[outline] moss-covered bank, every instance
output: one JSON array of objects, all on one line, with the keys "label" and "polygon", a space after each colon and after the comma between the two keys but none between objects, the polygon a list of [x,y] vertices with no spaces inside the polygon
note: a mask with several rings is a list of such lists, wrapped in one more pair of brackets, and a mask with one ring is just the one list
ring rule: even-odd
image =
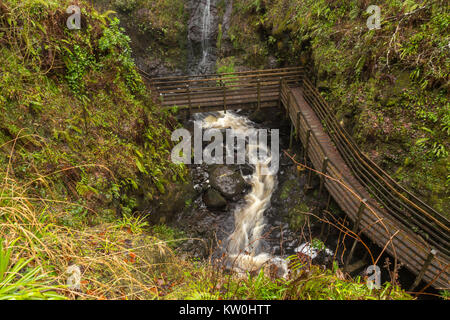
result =
[{"label": "moss-covered bank", "polygon": [[110,10],[116,11],[113,15],[117,16],[121,20],[121,24],[125,29],[127,34],[130,36],[133,50],[133,56],[139,68],[155,76],[168,74],[181,73],[186,69],[187,49],[187,39],[188,35],[187,27],[188,15],[186,7],[188,2],[181,0],[158,0],[154,1],[142,0],[94,0],[94,5],[103,11]]},{"label": "moss-covered bank", "polygon": [[334,108],[338,118],[365,152],[399,181],[442,213],[449,214],[450,195],[449,191],[450,109],[448,99],[450,61],[448,35],[450,19],[447,2],[443,1],[404,1],[388,0],[376,2],[381,9],[381,29],[370,30],[365,23],[371,14],[365,13],[370,3],[366,1],[287,0],[234,0],[231,26],[226,39],[219,37],[222,56],[235,56],[232,60],[238,64],[259,68],[276,65],[280,66],[307,65],[312,68],[321,92]]},{"label": "moss-covered bank", "polygon": [[[0,299],[44,299],[67,298],[100,299],[162,299],[166,298],[267,299],[411,299],[404,292],[388,283],[380,290],[369,290],[362,279],[353,280],[346,278],[337,268],[323,272],[319,267],[295,265],[294,277],[289,280],[272,279],[261,273],[243,279],[205,263],[196,263],[178,256],[176,246],[184,235],[163,225],[151,226],[144,215],[149,214],[158,221],[187,204],[176,190],[183,189],[188,179],[185,167],[170,163],[170,131],[178,125],[170,113],[160,112],[138,74],[132,57],[129,38],[119,26],[119,21],[95,10],[85,1],[2,0],[0,4],[0,191]],[[66,9],[71,3],[82,7],[82,29],[75,31],[66,29]],[[67,282],[70,277],[78,274],[80,282]],[[139,1],[124,1],[125,7]],[[155,18],[164,16],[155,11]]]}]

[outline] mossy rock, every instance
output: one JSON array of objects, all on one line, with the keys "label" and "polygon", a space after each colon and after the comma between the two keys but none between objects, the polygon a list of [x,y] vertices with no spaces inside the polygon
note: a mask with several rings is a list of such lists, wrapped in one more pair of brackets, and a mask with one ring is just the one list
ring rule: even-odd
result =
[{"label": "mossy rock", "polygon": [[145,207],[150,208],[151,213],[149,218],[152,223],[167,223],[173,220],[176,215],[182,213],[186,208],[186,203],[190,203],[195,196],[195,192],[191,182],[184,183],[170,183],[166,185],[166,192],[151,201],[144,201],[145,205],[141,204],[141,207]]},{"label": "mossy rock", "polygon": [[297,187],[298,190],[298,183],[295,179],[291,179],[286,181],[285,181],[281,188],[281,192],[280,197],[281,200],[287,200],[292,192],[294,191],[294,193],[300,191],[295,189]]},{"label": "mossy rock", "polygon": [[227,206],[227,202],[225,199],[217,190],[213,189],[210,189],[204,194],[203,199],[207,207],[212,210],[216,210],[225,208]]},{"label": "mossy rock", "polygon": [[289,209],[288,216],[288,221],[289,225],[292,230],[298,230],[302,228],[306,221],[306,214],[310,212],[310,208],[308,206],[305,202],[300,202],[300,203],[296,205],[296,206]]}]

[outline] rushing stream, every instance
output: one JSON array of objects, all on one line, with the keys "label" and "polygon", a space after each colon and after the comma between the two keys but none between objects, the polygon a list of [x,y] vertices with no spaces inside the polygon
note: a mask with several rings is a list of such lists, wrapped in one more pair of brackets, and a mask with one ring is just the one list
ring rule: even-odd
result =
[{"label": "rushing stream", "polygon": [[[251,186],[251,191],[245,196],[245,205],[236,209],[234,213],[234,230],[225,242],[224,247],[227,257],[227,261],[231,268],[237,271],[257,270],[270,260],[272,264],[276,264],[278,268],[281,268],[283,276],[287,274],[287,264],[281,259],[272,257],[269,253],[264,252],[263,237],[263,232],[266,224],[264,216],[264,212],[270,205],[271,198],[276,186],[277,172],[271,172],[269,165],[272,156],[270,150],[261,150],[262,146],[253,144],[249,141],[246,151],[247,155],[255,151],[259,148],[259,152],[268,156],[254,165],[254,172],[249,176],[244,177]],[[254,124],[245,117],[241,116],[229,111],[228,113],[220,112],[218,117],[212,116],[208,116],[203,119],[203,128],[227,129],[229,128],[237,132],[245,133],[254,128]]]},{"label": "rushing stream", "polygon": [[[251,187],[250,192],[245,196],[244,203],[234,209],[233,220],[234,225],[231,231],[223,240],[220,250],[224,253],[227,267],[238,272],[255,271],[267,264],[276,266],[278,276],[285,277],[288,273],[287,262],[279,255],[269,253],[272,248],[266,239],[264,234],[267,230],[265,213],[271,206],[271,199],[277,185],[277,172],[272,172],[268,168],[271,158],[271,150],[267,147],[264,153],[268,156],[264,162],[260,161],[253,166],[253,172],[243,177]],[[216,61],[214,44],[213,40],[217,22],[214,12],[216,12],[216,0],[203,0],[199,1],[193,0],[191,4],[192,11],[190,23],[190,56],[188,69],[190,74],[197,75],[214,72]],[[228,129],[245,132],[255,128],[256,124],[252,122],[246,117],[234,112],[229,111],[210,114],[197,114],[194,119],[202,122],[203,128]],[[261,145],[252,145],[249,140],[246,151],[247,156],[257,148],[261,148]],[[310,256],[312,251],[305,242],[298,250]]]},{"label": "rushing stream", "polygon": [[[270,205],[271,198],[277,183],[277,173],[266,175],[262,174],[268,171],[267,167],[270,161],[270,150],[265,150],[269,157],[266,162],[260,162],[254,166],[253,174],[244,177],[251,186],[251,191],[245,196],[245,205],[236,208],[234,214],[234,230],[223,243],[223,249],[226,255],[228,266],[237,271],[257,270],[269,261],[279,267],[283,276],[287,275],[287,266],[284,260],[280,258],[275,258],[263,249],[268,247],[263,245],[263,234],[266,223],[264,213]],[[201,74],[214,72],[216,59],[212,44],[214,18],[211,7],[216,4],[214,0],[203,0],[195,3],[193,14],[191,18],[191,26],[201,26],[201,37],[192,34],[189,39],[199,39],[201,44],[201,57],[192,50],[189,70],[193,74]],[[245,117],[232,112],[221,112],[210,116],[201,115],[197,117],[203,121],[203,128],[230,129],[237,131],[246,131],[254,128],[254,124]],[[259,146],[247,144],[247,154]],[[191,40],[191,48],[199,47],[197,42]],[[191,28],[198,33],[198,28]]]},{"label": "rushing stream", "polygon": [[[299,171],[286,156],[285,162],[278,172],[267,174],[272,152],[267,146],[266,153],[269,157],[266,162],[251,163],[247,161],[244,166],[227,165],[222,172],[240,173],[239,177],[244,179],[248,186],[231,197],[223,191],[223,185],[217,186],[217,176],[214,176],[215,184],[210,181],[216,169],[214,166],[198,165],[192,167],[194,189],[197,193],[192,209],[182,213],[178,219],[183,228],[195,237],[211,240],[210,246],[195,245],[195,240],[189,240],[183,245],[184,251],[197,257],[207,258],[214,249],[212,259],[225,264],[226,268],[242,274],[257,271],[268,266],[271,273],[275,269],[277,277],[287,277],[289,272],[286,258],[293,254],[328,267],[339,257],[342,264],[345,247],[341,246],[339,229],[327,228],[324,243],[317,241],[322,235],[323,228],[314,222],[311,213],[317,214],[330,204],[326,196],[314,195],[319,183],[317,177],[307,183],[307,175]],[[218,28],[217,5],[218,0],[188,0],[188,6],[190,13],[188,43],[188,74],[197,76],[216,72],[217,53],[215,46]],[[231,129],[239,133],[262,127],[256,123],[264,123],[264,127],[281,129],[283,119],[263,114],[263,120],[250,121],[247,113],[229,111],[194,115],[190,120],[201,121],[203,129]],[[252,140],[248,138],[245,152],[248,160],[250,153],[261,146],[251,145]],[[289,139],[289,125],[284,127],[285,134],[282,143]],[[216,194],[215,203],[209,196],[209,191]],[[361,249],[354,255],[364,255],[365,250]],[[249,185],[250,190],[243,196],[244,192]],[[302,150],[290,151],[298,153]]]}]

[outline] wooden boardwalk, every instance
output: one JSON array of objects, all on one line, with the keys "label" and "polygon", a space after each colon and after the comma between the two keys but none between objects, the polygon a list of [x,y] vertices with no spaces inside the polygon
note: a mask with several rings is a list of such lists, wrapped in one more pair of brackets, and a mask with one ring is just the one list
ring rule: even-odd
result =
[{"label": "wooden boardwalk", "polygon": [[290,84],[297,82],[304,72],[303,68],[297,67],[298,68],[263,70],[264,71],[251,71],[231,74],[211,75],[191,77],[173,77],[150,79],[151,86],[156,89],[162,106],[170,108],[174,106],[178,107],[183,112],[191,113],[224,110],[276,107],[280,105],[280,89],[282,80]]},{"label": "wooden boardwalk", "polygon": [[[380,168],[363,154],[344,130],[337,122],[330,108],[310,82],[304,76],[304,70],[300,68],[258,71],[193,79],[186,77],[169,78],[152,80],[160,95],[163,106],[168,107],[176,106],[190,113],[223,110],[250,108],[279,107],[284,108],[291,122],[297,137],[304,146],[305,154],[311,161],[315,170],[321,173],[321,186],[326,188],[331,196],[354,223],[353,231],[354,235],[363,233],[406,267],[417,276],[414,287],[421,279],[436,288],[449,289],[449,241],[449,221],[400,186]],[[347,261],[351,259],[357,240],[349,250]],[[377,261],[380,266],[385,261]]]},{"label": "wooden boardwalk", "polygon": [[[299,137],[305,147],[309,143],[308,156],[315,169],[335,179],[324,179],[324,185],[333,198],[346,213],[353,222],[359,221],[356,233],[363,232],[383,249],[387,245],[386,250],[391,256],[396,257],[411,271],[415,274],[419,274],[428,258],[432,248],[425,240],[406,226],[400,221],[390,216],[388,212],[382,208],[362,185],[344,161],[316,114],[304,98],[302,88],[298,87],[290,90],[291,103],[287,102],[282,104],[289,107],[287,111]],[[429,282],[438,277],[434,284],[441,288],[448,288],[449,269],[438,275],[448,264],[448,257],[437,253],[423,276],[423,280]]]}]

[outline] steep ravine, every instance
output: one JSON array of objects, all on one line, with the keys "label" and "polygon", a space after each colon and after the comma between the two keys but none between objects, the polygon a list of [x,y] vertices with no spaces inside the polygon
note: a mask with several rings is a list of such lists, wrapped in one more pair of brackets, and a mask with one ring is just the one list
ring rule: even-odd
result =
[{"label": "steep ravine", "polygon": [[[181,245],[184,251],[200,258],[212,257],[236,272],[256,271],[262,268],[267,268],[280,278],[289,274],[286,259],[289,255],[296,254],[319,264],[330,267],[330,263],[334,258],[340,265],[345,259],[345,247],[349,245],[348,239],[343,246],[341,236],[336,228],[323,228],[317,218],[327,206],[328,194],[318,195],[318,178],[313,175],[311,185],[305,189],[308,173],[299,171],[297,166],[282,152],[288,149],[289,133],[289,124],[279,109],[264,112],[236,112],[201,114],[189,119],[184,126],[192,128],[194,120],[202,122],[204,128],[229,129],[239,130],[259,128],[281,130],[281,143],[279,156],[281,160],[280,170],[273,176],[260,175],[261,167],[250,165],[209,166],[203,165],[192,165],[191,170],[197,196],[192,202],[192,208],[178,217],[176,226],[186,231],[189,236],[203,238],[206,242],[191,240]],[[189,74],[196,75],[215,72],[217,58],[215,44],[217,27],[216,4],[215,0],[190,1],[191,15],[189,26],[189,45],[191,49],[188,65]],[[350,268],[354,271],[362,271],[362,267],[369,264],[364,251],[359,249],[355,254],[356,264]],[[337,217],[343,214],[331,199],[328,210]],[[229,182],[236,187],[231,197],[225,190]],[[289,151],[292,155],[301,153],[301,146],[297,143],[297,147]],[[234,180],[221,180],[216,177],[230,174]],[[408,273],[401,273],[409,282],[411,277]],[[374,246],[370,249],[376,252],[380,249]],[[382,278],[389,280],[387,271]]]},{"label": "steep ravine", "polygon": [[[205,181],[206,185],[197,188],[205,192],[197,202],[204,209],[225,209],[225,214],[229,218],[218,222],[218,230],[224,230],[219,238],[218,250],[222,253],[227,267],[238,272],[256,271],[267,264],[273,265],[277,271],[278,276],[287,276],[288,268],[285,256],[281,255],[281,250],[273,256],[274,249],[268,240],[273,225],[267,223],[265,213],[271,206],[271,198],[277,186],[278,170],[267,175],[267,169],[270,161],[270,155],[266,162],[254,165],[246,164],[246,174],[236,178],[244,179],[249,186],[247,194],[242,199],[243,193],[234,195],[241,201],[234,206],[226,206],[223,196],[226,196],[225,185],[229,181],[209,181],[213,179],[221,180],[213,177]],[[190,74],[197,75],[214,72],[216,59],[215,52],[215,38],[217,27],[216,0],[204,0],[190,2],[191,17],[189,24],[189,43],[192,50],[188,68]],[[201,123],[203,128],[212,128],[221,130],[230,129],[244,133],[251,129],[255,129],[257,125],[245,115],[233,112],[197,115],[191,120],[196,120]],[[312,255],[308,244],[304,243],[302,247],[294,247],[300,244],[294,241],[295,237],[285,237],[290,240],[291,251],[303,251],[303,253]],[[214,175],[221,168],[209,169],[202,176]],[[226,166],[222,171],[220,176],[228,175],[227,170],[233,175],[233,170]],[[257,145],[247,144],[247,156]],[[288,226],[280,230],[286,235],[292,232]],[[279,234],[274,234],[278,236],[274,240],[279,242]],[[271,150],[266,150],[267,154],[271,154]],[[283,225],[282,221],[278,221],[279,225]],[[239,168],[241,175],[243,170]]]},{"label": "steep ravine", "polygon": [[[260,213],[263,238],[255,254],[263,253],[267,256],[287,257],[302,245],[318,237],[321,230],[320,223],[316,223],[310,214],[318,215],[326,205],[327,195],[317,196],[317,177],[313,177],[313,187],[305,195],[304,188],[307,178],[306,172],[298,173],[296,166],[281,152],[280,157],[284,162],[276,178],[271,196],[266,198],[265,207]],[[249,203],[246,199],[251,198],[252,189],[245,177],[250,177],[255,174],[255,170],[249,166],[229,166],[222,170],[228,170],[240,178],[240,182],[244,181],[245,187],[239,187],[242,191],[230,198],[220,193],[218,182],[211,181],[215,168],[204,166],[191,166],[191,173],[194,183],[195,190],[186,193],[197,194],[192,198],[181,198],[173,208],[180,208],[174,226],[186,231],[187,235],[197,238],[201,238],[206,241],[189,240],[182,245],[182,250],[199,258],[206,258],[216,249],[224,246],[236,227],[235,214],[245,211]],[[187,58],[185,67],[179,66],[176,71],[161,67],[146,67],[154,64],[148,62],[154,58],[143,59],[140,53],[138,64],[155,76],[179,74],[201,75],[216,72],[218,56],[223,57],[236,53],[231,44],[230,37],[236,29],[229,31],[236,19],[232,0],[221,3],[216,0],[190,0],[185,3],[186,19],[186,46],[179,48]],[[259,128],[281,128],[281,150],[288,149],[289,133],[288,124],[281,113],[276,117],[237,112],[235,116]],[[337,230],[326,228],[326,233],[322,240],[335,254],[335,258],[342,262],[342,246],[338,245],[339,235]],[[326,263],[330,260],[322,250],[316,263]],[[178,211],[173,209],[167,219],[159,215],[157,220],[169,222],[173,220],[172,212]],[[359,250],[355,255],[356,259],[364,257],[364,250]],[[333,214],[342,214],[332,201]],[[220,51],[216,48],[219,32],[221,33]],[[193,118],[184,124],[185,127],[192,127]],[[311,223],[311,230],[302,229],[307,223]],[[211,116],[223,119],[223,115],[214,114]],[[259,124],[248,122],[249,118],[256,120]],[[299,150],[292,150],[291,154],[300,154]],[[181,210],[184,204],[188,206],[189,210]],[[278,66],[275,62],[267,64],[267,66]],[[211,208],[211,201],[215,203],[216,208]],[[307,248],[303,247],[305,253],[310,253]],[[277,111],[271,109],[270,114]],[[389,279],[385,273],[384,278]],[[307,216],[311,217],[307,222]],[[371,248],[376,251],[377,247]]]},{"label": "steep ravine", "polygon": [[[138,68],[155,76],[201,74],[224,70],[222,61],[217,60],[221,36],[228,38],[232,28],[233,0],[115,0],[75,1],[82,9],[83,29],[71,32],[65,29],[66,2],[33,0],[26,1],[4,0],[0,2],[0,23],[4,32],[4,43],[0,43],[1,55],[0,99],[3,103],[2,130],[3,192],[0,219],[0,256],[6,256],[7,291],[0,289],[0,299],[32,298],[173,300],[178,299],[258,300],[275,299],[399,299],[405,295],[389,283],[378,291],[369,290],[362,281],[345,278],[332,260],[341,265],[343,254],[342,236],[336,228],[323,228],[317,218],[327,207],[333,220],[352,228],[333,201],[328,202],[328,194],[318,195],[319,179],[291,161],[285,151],[301,162],[302,147],[297,140],[289,147],[290,125],[282,109],[275,108],[262,111],[235,111],[198,114],[187,119],[175,109],[165,110],[155,98],[156,93],[140,76]],[[216,128],[226,142],[226,128],[269,130],[268,159],[280,156],[279,171],[264,173],[269,163],[253,164],[248,162],[234,165],[176,164],[170,156],[174,145],[170,135],[181,126],[192,132],[196,121],[206,128]],[[302,264],[299,272],[290,272],[288,281],[283,281],[287,268],[286,258],[290,256]],[[279,130],[280,140],[279,148],[270,143],[274,129]],[[365,255],[360,245],[354,255],[359,259]],[[122,22],[116,19],[109,9],[117,10]],[[92,8],[92,2],[106,6],[99,10]],[[247,152],[235,148],[234,157]],[[255,150],[250,142],[247,151]],[[265,273],[255,276],[261,268]],[[209,142],[203,140],[203,149]]]},{"label": "steep ravine", "polygon": [[[320,208],[326,204],[327,197],[316,197],[312,189],[306,194],[303,188],[307,178],[304,173],[299,176],[295,165],[284,155],[283,150],[288,149],[289,127],[281,112],[275,109],[266,115],[260,115],[259,124],[250,120],[251,114],[240,112],[201,114],[197,115],[186,123],[186,127],[193,128],[193,121],[203,121],[205,128],[218,128],[225,135],[224,129],[280,129],[280,167],[275,175],[261,175],[261,168],[247,163],[243,165],[191,165],[191,172],[197,196],[193,201],[191,209],[181,214],[175,224],[193,238],[203,238],[206,242],[189,240],[181,246],[184,251],[200,258],[206,258],[213,252],[213,257],[237,272],[256,271],[264,265],[277,270],[277,276],[287,275],[287,265],[284,258],[301,251],[306,255],[315,255],[315,250],[309,250],[308,243],[320,233],[320,228],[314,219],[310,218],[310,226],[306,225],[306,213],[318,213]],[[328,264],[331,251],[323,250],[319,255],[318,263]],[[293,153],[300,153],[302,149],[294,149]],[[317,187],[318,183],[314,177],[313,184]],[[220,179],[225,175],[231,179]]]}]

